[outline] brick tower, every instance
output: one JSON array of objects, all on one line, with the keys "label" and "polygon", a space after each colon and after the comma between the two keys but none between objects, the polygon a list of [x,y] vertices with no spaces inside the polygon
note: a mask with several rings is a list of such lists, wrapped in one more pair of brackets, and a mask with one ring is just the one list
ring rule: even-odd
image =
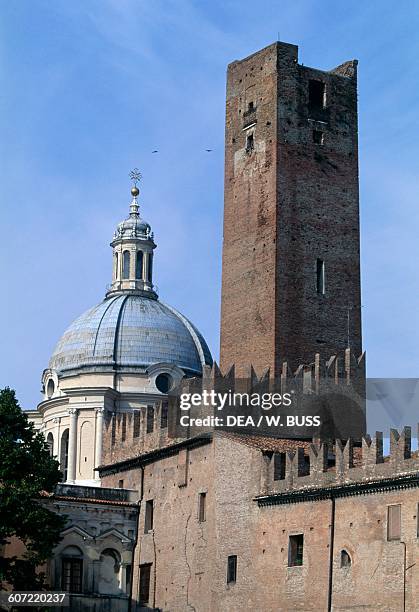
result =
[{"label": "brick tower", "polygon": [[361,353],[359,210],[357,123],[357,60],[349,61],[328,72],[298,65],[298,46],[277,42],[241,61],[229,64],[227,77],[224,235],[221,322],[221,367],[226,368],[234,362],[237,374],[243,374],[251,363],[259,373],[269,366],[277,377],[284,360],[292,367],[312,362],[317,351],[325,358],[350,346],[356,356]]}]

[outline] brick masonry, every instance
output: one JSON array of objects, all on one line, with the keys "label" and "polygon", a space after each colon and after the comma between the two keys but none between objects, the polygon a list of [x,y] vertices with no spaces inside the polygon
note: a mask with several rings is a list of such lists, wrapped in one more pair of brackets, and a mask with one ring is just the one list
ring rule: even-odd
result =
[{"label": "brick masonry", "polygon": [[[221,367],[225,368],[234,363],[238,374],[251,363],[259,373],[270,366],[272,376],[279,376],[282,362],[287,361],[293,369],[310,359],[315,352],[329,355],[348,347],[348,307],[349,311],[349,344],[356,354],[361,352],[359,227],[357,120],[357,61],[348,62],[329,72],[309,68],[298,64],[298,46],[276,43],[243,60],[230,63],[227,73],[225,191],[221,332]],[[325,108],[312,108],[309,104],[309,82],[312,78],[325,84]],[[316,259],[325,261],[326,294],[318,295],[316,288]],[[323,132],[323,144],[313,143],[313,130]],[[253,136],[253,150],[246,152],[248,135]]]}]

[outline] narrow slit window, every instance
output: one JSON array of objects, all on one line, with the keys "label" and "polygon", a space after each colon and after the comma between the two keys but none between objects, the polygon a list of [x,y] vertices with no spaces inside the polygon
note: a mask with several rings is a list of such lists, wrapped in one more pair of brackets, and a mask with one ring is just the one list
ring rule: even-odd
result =
[{"label": "narrow slit window", "polygon": [[230,555],[229,557],[228,555],[227,574],[227,584],[234,583],[236,582],[237,576],[237,556],[235,555]]},{"label": "narrow slit window", "polygon": [[401,504],[388,506],[387,515],[387,537],[388,541],[399,540],[401,539],[401,505]]},{"label": "narrow slit window", "polygon": [[199,522],[205,522],[206,518],[206,492],[201,492],[199,495]]},{"label": "narrow slit window", "polygon": [[136,257],[136,279],[141,280],[143,277],[143,253],[142,251],[138,251]]},{"label": "narrow slit window", "polygon": [[123,266],[122,275],[123,279],[129,279],[130,273],[130,252],[126,250],[126,251],[123,252]]},{"label": "narrow slit window", "polygon": [[303,565],[303,557],[304,537],[302,533],[297,535],[293,535],[289,537],[288,565],[290,567]]},{"label": "narrow slit window", "polygon": [[341,568],[344,568],[351,567],[352,563],[351,558],[349,554],[346,550],[342,550],[341,553]]},{"label": "narrow slit window", "polygon": [[313,109],[320,109],[325,107],[325,85],[322,81],[311,79],[309,82],[309,106]]},{"label": "narrow slit window", "polygon": [[325,262],[321,259],[317,259],[316,268],[316,283],[317,293],[321,295],[325,295]]},{"label": "narrow slit window", "polygon": [[152,283],[153,268],[153,255],[150,253],[148,257],[148,282],[151,283]]},{"label": "narrow slit window", "polygon": [[153,500],[148,500],[146,501],[145,510],[145,514],[144,533],[147,533],[153,529],[153,525],[154,517],[153,518],[154,511],[154,507]]}]

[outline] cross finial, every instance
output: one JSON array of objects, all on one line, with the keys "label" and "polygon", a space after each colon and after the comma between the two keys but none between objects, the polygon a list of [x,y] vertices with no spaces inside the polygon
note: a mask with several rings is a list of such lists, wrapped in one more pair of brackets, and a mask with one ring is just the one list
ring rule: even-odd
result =
[{"label": "cross finial", "polygon": [[134,168],[130,173],[129,175],[135,187],[137,187],[137,182],[140,182],[142,178],[142,175],[138,168]]}]

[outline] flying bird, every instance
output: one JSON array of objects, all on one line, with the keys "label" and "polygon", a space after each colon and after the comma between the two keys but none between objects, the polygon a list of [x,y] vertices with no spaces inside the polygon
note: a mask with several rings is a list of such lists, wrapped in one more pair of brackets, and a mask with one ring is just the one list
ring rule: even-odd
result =
[{"label": "flying bird", "polygon": [[212,152],[212,149],[206,149],[206,152]]},{"label": "flying bird", "polygon": [[158,153],[158,150],[153,150],[152,153]]}]

